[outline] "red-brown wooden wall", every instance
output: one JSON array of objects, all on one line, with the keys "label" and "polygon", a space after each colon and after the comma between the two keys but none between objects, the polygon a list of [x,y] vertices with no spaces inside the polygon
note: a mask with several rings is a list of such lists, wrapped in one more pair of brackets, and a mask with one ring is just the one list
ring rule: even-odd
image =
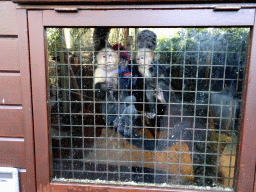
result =
[{"label": "red-brown wooden wall", "polygon": [[29,83],[29,73],[26,73],[26,69],[21,66],[20,49],[27,49],[25,48],[20,48],[21,44],[19,40],[19,26],[17,23],[17,14],[16,5],[10,1],[1,1],[0,4],[0,167],[14,167],[19,168],[20,176],[20,186],[21,192],[30,191],[35,191],[34,159],[33,158],[34,154],[33,141],[33,135],[31,115],[31,105],[28,101],[31,94],[29,90],[26,86],[30,87]]},{"label": "red-brown wooden wall", "polygon": [[[20,172],[20,184],[21,192],[30,191],[36,191],[34,157],[34,148],[32,116],[31,99],[31,90],[29,66],[29,59],[27,31],[22,30],[27,27],[26,13],[21,11],[17,11],[17,5],[9,1],[0,1],[0,166],[15,167],[19,168]],[[254,192],[256,192],[256,188],[255,186]]]}]

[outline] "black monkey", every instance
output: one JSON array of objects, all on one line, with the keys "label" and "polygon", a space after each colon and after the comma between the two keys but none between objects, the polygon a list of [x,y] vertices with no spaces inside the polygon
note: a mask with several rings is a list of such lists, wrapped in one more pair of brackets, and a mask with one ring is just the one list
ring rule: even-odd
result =
[{"label": "black monkey", "polygon": [[[149,108],[149,112],[148,112],[146,117],[151,118],[158,114],[164,114],[164,104],[167,104],[169,99],[169,89],[170,91],[168,73],[169,73],[169,69],[167,65],[154,64],[153,62],[154,58],[154,52],[151,50],[147,48],[142,48],[138,50],[137,57],[138,70],[141,76],[145,78],[145,87],[146,91],[145,93]],[[159,102],[157,103],[162,103],[162,104],[161,108],[160,105],[156,105],[157,100]]]},{"label": "black monkey", "polygon": [[[138,49],[136,65],[132,64],[131,68],[132,72],[132,92],[135,97],[132,101],[136,101],[135,106],[130,106],[130,108],[127,108],[127,114],[131,114],[132,111],[136,115],[132,118],[127,119],[124,115],[121,116],[123,124],[127,124],[130,126],[123,126],[125,131],[125,137],[132,139],[132,143],[138,147],[147,150],[154,150],[156,145],[155,139],[149,139],[145,138],[132,129],[132,127],[144,126],[144,122],[138,121],[138,112],[146,115],[147,119],[155,119],[158,114],[164,114],[165,108],[169,98],[169,79],[167,78],[168,74],[168,67],[164,65],[158,65],[154,63],[155,57],[153,50],[155,49],[156,45],[156,35],[154,32],[147,30],[143,30],[138,34],[136,42]],[[146,105],[142,102],[146,101]],[[156,105],[157,101],[160,104]],[[146,109],[143,109],[145,105]],[[159,119],[158,123],[161,121]]]}]

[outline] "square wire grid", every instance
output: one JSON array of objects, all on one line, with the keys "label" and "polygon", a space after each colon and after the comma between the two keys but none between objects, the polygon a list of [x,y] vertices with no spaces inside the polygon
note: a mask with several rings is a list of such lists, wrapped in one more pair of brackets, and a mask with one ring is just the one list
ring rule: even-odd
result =
[{"label": "square wire grid", "polygon": [[[137,138],[133,137],[128,138],[123,135],[112,125],[108,124],[105,120],[112,115],[120,116],[122,112],[112,113],[102,113],[102,105],[106,105],[106,112],[114,104],[118,109],[128,102],[118,100],[114,102],[107,101],[97,100],[95,96],[94,75],[97,64],[95,59],[98,52],[94,50],[93,28],[70,29],[72,35],[73,46],[67,49],[62,28],[47,29],[48,57],[49,103],[51,124],[52,158],[53,169],[52,176],[55,180],[83,182],[98,182],[115,184],[122,182],[127,184],[154,185],[159,186],[163,184],[188,185],[210,187],[222,186],[232,188],[233,184],[236,149],[239,138],[240,107],[244,76],[249,29],[224,29],[179,29],[174,37],[158,38],[158,45],[155,50],[156,59],[155,63],[158,67],[167,66],[169,75],[165,78],[170,84],[171,88],[162,92],[169,94],[169,99],[166,104],[167,109],[165,114],[158,110],[163,105],[159,100],[149,103],[146,98],[150,91],[155,95],[155,90],[149,90],[146,85],[147,77],[129,77],[132,83],[142,79],[143,85],[142,89],[135,87],[122,91],[118,85],[116,92],[126,91],[131,95],[142,95],[142,100],[129,101],[129,104],[136,105],[138,112],[138,116],[130,131],[141,136]],[[174,142],[171,142],[174,128],[169,126],[171,122],[176,122],[177,120],[183,122],[190,122],[191,126],[186,127],[187,132]],[[129,65],[132,74],[134,74],[134,66],[138,65],[135,59],[137,52],[133,45],[126,49],[131,59]],[[145,114],[150,104],[154,105],[157,116],[150,118]],[[112,29],[112,37],[119,36],[123,29]],[[151,78],[160,83],[161,79],[158,74]],[[138,31],[130,28],[131,36],[134,43],[136,36],[131,31]],[[149,150],[144,147],[149,143],[153,144],[153,149]],[[137,141],[142,142],[141,148],[133,144]],[[127,114],[131,121],[135,121],[132,117]],[[117,43],[122,42],[117,37]],[[204,133],[204,137],[199,136]],[[175,99],[171,99],[174,95]]]}]

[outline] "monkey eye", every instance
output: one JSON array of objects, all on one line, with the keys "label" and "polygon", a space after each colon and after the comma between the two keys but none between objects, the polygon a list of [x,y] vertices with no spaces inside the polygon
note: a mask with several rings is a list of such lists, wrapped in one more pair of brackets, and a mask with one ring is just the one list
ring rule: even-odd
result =
[{"label": "monkey eye", "polygon": [[101,57],[106,58],[106,55],[104,55]]}]

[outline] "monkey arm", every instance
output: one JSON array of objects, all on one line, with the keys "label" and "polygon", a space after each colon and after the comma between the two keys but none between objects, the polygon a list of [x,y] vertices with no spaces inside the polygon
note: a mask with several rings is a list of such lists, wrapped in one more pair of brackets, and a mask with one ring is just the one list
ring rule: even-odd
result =
[{"label": "monkey arm", "polygon": [[147,150],[154,150],[155,144],[155,140],[153,139],[148,139],[144,137],[133,128],[134,127],[136,126],[136,121],[139,116],[138,112],[134,104],[136,100],[135,96],[128,96],[123,99],[122,104],[120,104],[120,113],[114,121],[114,129],[116,129],[118,133],[122,135],[127,141],[139,148]]},{"label": "monkey arm", "polygon": [[117,132],[118,132],[128,141],[132,144],[141,149],[154,151],[155,145],[155,139],[148,139],[139,134],[136,130],[133,129],[134,123],[138,117],[138,113],[134,105],[129,105],[129,106],[125,108],[123,112],[119,118],[115,120],[115,122],[114,126],[117,127]]},{"label": "monkey arm", "polygon": [[106,96],[107,88],[106,90],[105,82],[99,82],[101,83],[97,83],[95,86],[95,98],[100,100],[104,100]]},{"label": "monkey arm", "polygon": [[95,96],[97,99],[104,100],[106,96],[106,93],[109,92],[113,91],[115,86],[113,82],[106,81],[104,82],[100,82],[95,85]]}]

